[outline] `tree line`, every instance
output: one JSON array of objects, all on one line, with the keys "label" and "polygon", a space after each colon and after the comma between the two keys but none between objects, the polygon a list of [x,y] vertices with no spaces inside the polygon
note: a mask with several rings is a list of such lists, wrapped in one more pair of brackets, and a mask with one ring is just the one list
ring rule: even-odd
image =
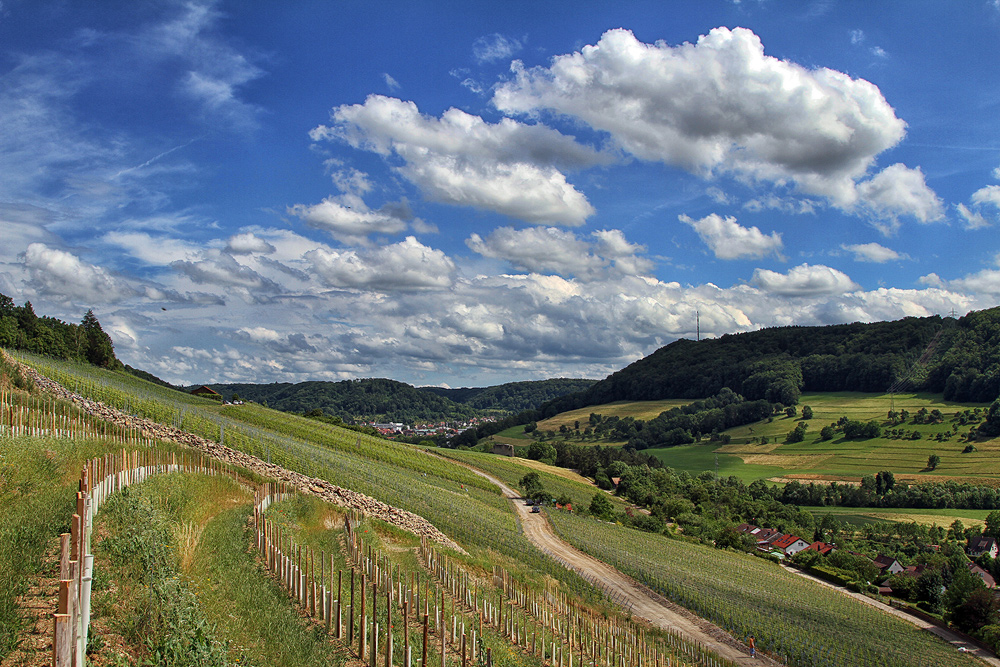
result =
[{"label": "tree line", "polygon": [[113,343],[109,335],[104,331],[92,310],[88,310],[79,324],[67,323],[56,318],[36,315],[30,301],[18,307],[9,296],[0,293],[0,347],[21,350],[62,359],[83,361],[108,369],[120,369],[124,367],[115,355]]}]

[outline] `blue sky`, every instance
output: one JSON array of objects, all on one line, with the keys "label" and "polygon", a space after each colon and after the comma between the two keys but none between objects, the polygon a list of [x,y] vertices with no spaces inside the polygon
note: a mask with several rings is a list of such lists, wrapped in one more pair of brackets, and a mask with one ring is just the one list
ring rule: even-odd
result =
[{"label": "blue sky", "polygon": [[0,6],[0,292],[71,322],[93,307],[124,361],[177,383],[389,377],[419,385],[479,386],[546,377],[602,377],[680,337],[711,336],[790,324],[812,325],[967,312],[996,305],[1000,291],[1000,2],[636,2],[632,3],[526,2],[98,2],[4,0]]}]

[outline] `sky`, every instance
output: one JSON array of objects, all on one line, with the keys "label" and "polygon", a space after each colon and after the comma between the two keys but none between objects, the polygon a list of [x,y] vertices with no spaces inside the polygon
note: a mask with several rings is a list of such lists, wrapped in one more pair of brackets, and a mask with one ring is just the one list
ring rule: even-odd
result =
[{"label": "sky", "polygon": [[673,341],[789,325],[821,325],[955,314],[997,306],[1000,289],[1000,0],[616,2],[122,1],[0,0],[0,293],[72,323],[92,308],[124,361],[174,383],[299,381],[387,377],[416,385],[479,386],[556,377],[601,378]]}]

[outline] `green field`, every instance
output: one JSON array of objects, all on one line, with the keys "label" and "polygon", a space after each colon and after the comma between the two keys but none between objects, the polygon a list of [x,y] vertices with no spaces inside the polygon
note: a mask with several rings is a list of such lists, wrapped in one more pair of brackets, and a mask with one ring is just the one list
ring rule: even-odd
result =
[{"label": "green field", "polygon": [[896,508],[881,509],[805,506],[801,508],[820,516],[828,515],[846,523],[857,524],[885,521],[907,522],[911,521],[925,525],[949,526],[956,520],[960,520],[967,527],[984,525],[986,517],[992,510],[948,509]]},{"label": "green field", "polygon": [[[550,430],[558,433],[561,425],[574,430],[578,421],[582,432],[589,424],[589,417],[592,412],[605,416],[632,417],[638,420],[650,420],[667,410],[689,404],[692,401],[685,399],[670,399],[654,401],[621,401],[568,411],[536,423],[538,431],[545,432]],[[523,425],[508,428],[492,436],[494,441],[520,446],[527,446],[537,439],[537,434],[525,434]],[[570,442],[577,444],[596,444],[618,446],[625,444],[620,441],[595,441],[570,438]]]},{"label": "green field", "polygon": [[[746,481],[757,479],[816,481],[859,481],[862,476],[884,470],[892,470],[897,480],[912,483],[923,481],[974,481],[993,485],[1000,484],[1000,439],[975,443],[978,451],[966,454],[961,453],[967,443],[957,435],[938,442],[934,437],[952,429],[952,418],[957,412],[985,405],[944,402],[938,395],[926,394],[881,395],[841,392],[821,394],[802,394],[796,417],[776,416],[772,422],[738,427],[726,431],[731,437],[730,444],[709,443],[645,450],[671,467],[696,474],[705,470],[714,470],[717,455],[720,475],[733,474]],[[820,441],[819,430],[843,416],[859,421],[877,420],[884,423],[891,404],[898,411],[905,408],[912,415],[922,408],[941,410],[945,417],[944,423],[935,425],[906,423],[893,427],[922,433],[920,440],[880,438],[865,440],[847,440],[839,435],[828,441]],[[801,409],[807,404],[814,410],[804,441],[792,444],[784,442],[786,436],[801,420]],[[926,470],[928,456],[938,454],[942,460],[935,471]],[[750,441],[762,437],[768,438],[768,445]],[[960,427],[960,433],[965,433],[976,424]]]}]

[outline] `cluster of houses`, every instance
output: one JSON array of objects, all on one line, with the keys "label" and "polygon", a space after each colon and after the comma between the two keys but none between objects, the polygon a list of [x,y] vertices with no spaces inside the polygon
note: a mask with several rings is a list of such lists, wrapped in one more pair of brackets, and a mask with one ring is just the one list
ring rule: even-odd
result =
[{"label": "cluster of houses", "polygon": [[742,523],[735,529],[742,535],[748,536],[756,541],[756,547],[759,551],[767,553],[774,553],[782,557],[789,557],[801,551],[814,550],[824,555],[834,550],[835,546],[819,541],[810,543],[792,534],[786,534],[774,529],[758,527],[752,524]]},{"label": "cluster of houses", "polygon": [[[799,552],[813,550],[825,556],[836,549],[833,545],[819,541],[809,543],[796,536],[769,528],[762,528],[742,522],[736,529],[739,534],[748,536],[755,540],[758,551],[775,554],[782,558],[790,557]],[[872,561],[881,573],[877,581],[883,581],[896,573],[918,578],[928,566],[922,564],[905,566],[894,558],[880,554]],[[987,553],[991,558],[996,558],[1000,552],[1000,544],[994,537],[980,537],[971,539],[968,548],[968,554],[973,559]],[[971,573],[980,578],[989,589],[995,589],[997,584],[993,576],[974,562],[969,562],[968,566]],[[891,588],[884,585],[879,587],[880,593],[887,595],[891,593]]]},{"label": "cluster of houses", "polygon": [[432,436],[441,435],[452,436],[485,423],[495,421],[495,417],[478,417],[465,421],[458,422],[454,421],[445,421],[430,423],[416,424],[412,426],[406,424],[391,422],[387,423],[371,422],[360,422],[361,425],[374,427],[381,435],[390,438],[397,436]]}]

